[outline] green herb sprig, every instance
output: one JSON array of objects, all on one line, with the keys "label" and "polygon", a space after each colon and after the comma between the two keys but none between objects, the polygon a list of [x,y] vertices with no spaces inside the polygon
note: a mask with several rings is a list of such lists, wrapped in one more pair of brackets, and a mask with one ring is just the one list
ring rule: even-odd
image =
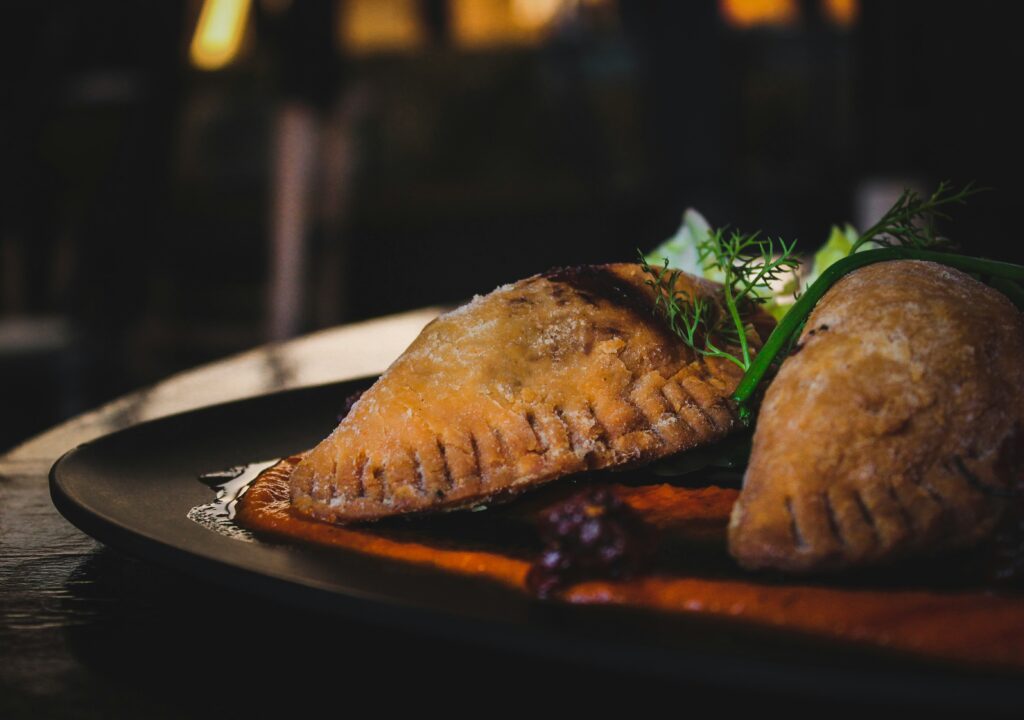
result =
[{"label": "green herb sprig", "polygon": [[[750,342],[751,331],[743,313],[749,305],[763,303],[773,283],[799,266],[799,261],[795,256],[795,243],[763,237],[758,233],[747,234],[719,229],[711,232],[698,245],[698,260],[704,268],[718,270],[723,276],[723,299],[726,313],[719,312],[710,299],[691,296],[676,287],[681,271],[669,269],[667,258],[663,267],[655,269],[640,255],[641,265],[650,278],[644,281],[656,291],[656,306],[663,314],[670,328],[690,347],[703,356],[721,358],[733,363],[745,371],[751,366],[753,354]],[[731,351],[728,347],[738,348],[738,353]]]},{"label": "green herb sprig", "polygon": [[669,268],[669,261],[666,257],[662,267],[656,269],[651,266],[646,258],[640,252],[640,262],[644,272],[652,277],[644,282],[656,290],[655,308],[663,314],[665,320],[672,332],[682,339],[687,346],[696,349],[703,347],[703,339],[714,322],[711,316],[714,308],[707,298],[691,296],[678,288],[678,278],[685,273],[680,270]]},{"label": "green herb sprig", "polygon": [[[1008,296],[1018,307],[1024,310],[1024,266],[938,251],[949,243],[935,232],[936,219],[949,219],[947,208],[965,203],[968,198],[986,189],[970,183],[958,190],[945,180],[927,197],[906,188],[892,207],[850,247],[850,254],[831,265],[803,292],[754,357],[742,311],[748,303],[763,303],[771,284],[800,266],[795,254],[795,243],[761,237],[760,233],[746,234],[716,230],[698,245],[699,259],[705,269],[719,269],[723,276],[723,294],[726,311],[723,315],[709,299],[692,297],[676,288],[681,271],[669,269],[667,259],[663,268],[653,269],[641,254],[641,265],[650,278],[645,282],[656,290],[656,305],[668,321],[670,328],[690,347],[703,356],[726,358],[744,370],[744,375],[733,395],[741,419],[748,424],[752,416],[751,404],[759,386],[774,365],[788,354],[816,303],[838,279],[855,269],[878,262],[903,259],[929,260],[976,274]],[[720,340],[739,348],[738,354],[725,350]],[[869,242],[880,247],[856,252]]]},{"label": "green herb sprig", "polygon": [[850,255],[838,261],[825,270],[819,278],[797,301],[771,334],[746,372],[733,395],[734,401],[742,408],[747,408],[758,387],[779,355],[789,344],[794,334],[798,332],[819,300],[835,282],[848,273],[867,265],[890,260],[910,259],[931,261],[996,280],[1012,284],[1024,282],[1024,266],[944,252],[939,252],[911,247],[896,246],[869,250]]},{"label": "green herb sprig", "polygon": [[[733,395],[733,399],[741,409],[741,417],[750,418],[749,405],[759,385],[777,360],[788,353],[815,305],[833,284],[846,274],[870,264],[891,260],[911,259],[932,261],[978,275],[1009,297],[1020,309],[1024,310],[1024,292],[1019,285],[1024,279],[1024,267],[1008,263],[966,256],[943,250],[949,245],[949,241],[935,233],[935,219],[950,219],[946,211],[949,206],[965,204],[968,198],[987,189],[970,182],[957,191],[949,181],[942,181],[928,197],[906,188],[894,204],[877,223],[861,234],[853,245],[848,256],[828,267],[797,301],[776,327],[743,377]],[[857,252],[861,247],[870,242],[881,247]]]},{"label": "green herb sprig", "polygon": [[924,196],[911,189],[905,188],[893,206],[871,227],[860,235],[851,248],[851,254],[869,242],[885,247],[901,246],[921,249],[934,248],[949,244],[948,239],[936,234],[935,223],[937,219],[950,220],[946,210],[950,205],[964,205],[969,197],[987,190],[970,182],[959,190],[954,189],[950,181],[941,181],[932,195]]}]

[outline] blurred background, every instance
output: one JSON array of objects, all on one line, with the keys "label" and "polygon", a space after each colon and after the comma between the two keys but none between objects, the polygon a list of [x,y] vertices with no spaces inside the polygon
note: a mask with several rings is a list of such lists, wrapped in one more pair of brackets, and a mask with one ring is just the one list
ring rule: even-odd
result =
[{"label": "blurred background", "polygon": [[942,178],[994,187],[960,210],[946,232],[973,253],[1024,262],[1016,232],[1021,141],[1014,86],[1024,53],[1011,4],[992,2],[891,2],[863,0],[142,0],[111,2],[10,0],[3,4],[0,127],[0,451],[66,417],[188,367],[318,328],[431,304],[456,302],[553,265],[629,260],[673,234],[685,207],[696,207],[712,222],[799,239],[807,251],[824,241],[833,222],[869,225],[905,185],[929,190]]}]

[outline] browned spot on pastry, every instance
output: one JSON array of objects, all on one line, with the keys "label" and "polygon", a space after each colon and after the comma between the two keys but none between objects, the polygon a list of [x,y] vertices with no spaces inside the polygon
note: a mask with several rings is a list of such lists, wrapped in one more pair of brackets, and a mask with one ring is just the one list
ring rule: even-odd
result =
[{"label": "browned spot on pastry", "polygon": [[641,288],[632,283],[625,281],[606,266],[596,265],[585,265],[553,269],[543,276],[554,283],[563,283],[573,288],[579,297],[590,305],[597,306],[599,301],[604,301],[631,312],[635,321],[643,323],[664,337],[670,337],[675,345],[679,340],[673,336],[665,323],[657,317],[649,295]]}]

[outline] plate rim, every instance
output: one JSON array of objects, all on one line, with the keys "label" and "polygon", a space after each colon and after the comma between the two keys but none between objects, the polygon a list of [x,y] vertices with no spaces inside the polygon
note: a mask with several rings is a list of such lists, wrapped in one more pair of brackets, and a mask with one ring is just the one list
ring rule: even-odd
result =
[{"label": "plate rim", "polygon": [[[869,696],[883,702],[979,707],[979,702],[994,709],[1024,708],[1024,697],[1018,691],[1020,676],[997,673],[915,667],[900,673],[899,683],[885,677],[880,683],[871,668],[854,670],[788,661],[781,664],[727,653],[709,664],[707,649],[686,653],[677,648],[638,646],[606,638],[593,643],[576,633],[551,636],[557,630],[548,623],[538,627],[541,618],[556,618],[560,623],[574,615],[596,614],[627,615],[635,612],[648,619],[664,617],[670,622],[694,622],[707,628],[720,626],[734,632],[764,635],[762,628],[705,616],[680,618],[670,614],[609,607],[590,607],[538,602],[508,587],[499,590],[514,596],[528,609],[526,626],[510,624],[507,618],[466,617],[377,592],[337,591],[322,583],[297,582],[274,571],[262,571],[178,546],[156,535],[137,532],[75,497],[68,485],[68,467],[92,453],[135,433],[160,432],[162,427],[202,413],[227,412],[244,405],[263,404],[308,393],[313,395],[369,384],[376,375],[283,390],[204,406],[145,421],[84,442],[62,454],[48,470],[50,499],[60,514],[80,530],[104,544],[208,582],[286,604],[397,627],[434,636],[453,637],[474,644],[554,657],[573,663],[695,680],[723,687],[742,687],[822,698]],[[722,663],[741,666],[742,681],[719,676]],[[414,572],[451,577],[452,573],[420,566]],[[410,567],[408,563],[375,558],[386,565]],[[493,588],[498,584],[479,579],[472,584],[483,583]],[[803,679],[794,683],[795,674]]]}]

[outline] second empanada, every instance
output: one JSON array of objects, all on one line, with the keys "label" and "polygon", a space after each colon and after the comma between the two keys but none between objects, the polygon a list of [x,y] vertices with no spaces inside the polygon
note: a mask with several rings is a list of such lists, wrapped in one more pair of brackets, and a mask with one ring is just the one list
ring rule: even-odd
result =
[{"label": "second empanada", "polygon": [[1008,298],[958,270],[931,262],[896,261],[870,265],[846,276],[827,292],[809,317],[795,354],[786,359],[767,392],[758,418],[750,462],[729,529],[729,550],[742,566],[798,572],[829,571],[879,564],[949,548],[974,545],[989,535],[1020,478],[1024,456],[1024,321]]}]

